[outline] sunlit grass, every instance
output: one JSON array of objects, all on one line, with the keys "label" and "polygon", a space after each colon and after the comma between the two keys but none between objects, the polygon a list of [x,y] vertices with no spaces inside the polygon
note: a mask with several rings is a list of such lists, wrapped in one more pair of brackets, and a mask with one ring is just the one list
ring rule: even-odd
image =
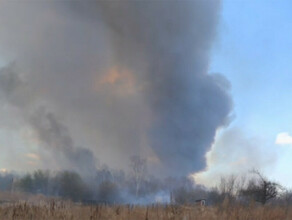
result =
[{"label": "sunlit grass", "polygon": [[15,219],[23,220],[30,219],[50,219],[54,220],[63,219],[70,219],[74,220],[85,219],[121,220],[168,220],[191,220],[195,219],[202,220],[237,220],[271,220],[292,219],[292,214],[289,207],[281,206],[263,206],[252,203],[252,204],[245,206],[237,204],[231,204],[227,201],[217,206],[212,207],[192,206],[162,205],[137,206],[131,205],[114,205],[110,206],[106,205],[95,205],[89,206],[60,200],[48,199],[31,202],[27,201],[17,202],[5,202],[0,205],[0,219]]}]

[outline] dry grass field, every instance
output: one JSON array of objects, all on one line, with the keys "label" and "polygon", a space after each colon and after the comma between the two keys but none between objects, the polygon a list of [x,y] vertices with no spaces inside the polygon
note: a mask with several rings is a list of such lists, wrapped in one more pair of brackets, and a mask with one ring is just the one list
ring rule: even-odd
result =
[{"label": "dry grass field", "polygon": [[213,207],[183,206],[167,205],[168,206],[157,205],[143,206],[121,205],[112,206],[102,205],[88,206],[76,204],[70,202],[51,200],[52,201],[26,202],[28,201],[18,202],[8,202],[0,204],[0,219],[7,220],[35,220],[46,219],[53,220],[66,219],[75,220],[86,219],[90,220],[94,219],[103,220],[181,220],[216,220],[214,219],[223,220],[284,220],[292,219],[292,212],[286,207],[258,206],[254,205],[246,206],[233,205],[226,202],[219,206]]}]

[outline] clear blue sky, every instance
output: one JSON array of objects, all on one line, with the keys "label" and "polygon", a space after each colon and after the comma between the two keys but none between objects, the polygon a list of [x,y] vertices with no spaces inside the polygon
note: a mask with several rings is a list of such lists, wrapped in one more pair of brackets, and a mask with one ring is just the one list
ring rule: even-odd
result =
[{"label": "clear blue sky", "polygon": [[292,63],[292,1],[243,1],[225,0],[223,4],[222,16],[219,28],[219,37],[214,47],[211,65],[211,71],[222,72],[232,82],[232,95],[235,103],[236,123],[252,132],[264,133],[270,136],[283,130],[291,132],[292,112],[292,104],[291,100],[292,94]]},{"label": "clear blue sky", "polygon": [[[224,0],[222,5],[221,16],[221,20],[218,29],[218,35],[212,53],[210,72],[219,72],[226,76],[232,84],[231,94],[234,101],[234,112],[236,116],[230,127],[238,127],[247,137],[256,137],[264,140],[265,146],[261,146],[263,149],[262,153],[275,153],[277,158],[276,161],[272,166],[270,173],[265,171],[266,174],[278,180],[285,185],[292,186],[292,173],[289,171],[292,166],[292,144],[276,145],[275,140],[278,133],[285,132],[292,134],[292,24],[292,1],[272,1],[262,0],[252,1]],[[259,142],[260,145],[264,142]]]}]

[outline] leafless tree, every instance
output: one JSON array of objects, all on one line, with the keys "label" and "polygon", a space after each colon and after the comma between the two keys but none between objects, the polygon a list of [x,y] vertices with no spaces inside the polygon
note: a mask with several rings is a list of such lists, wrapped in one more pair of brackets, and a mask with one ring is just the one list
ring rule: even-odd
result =
[{"label": "leafless tree", "polygon": [[281,197],[284,201],[286,205],[290,205],[292,202],[292,191],[291,190],[287,190],[287,188],[282,195]]},{"label": "leafless tree", "polygon": [[229,175],[231,176],[222,176],[220,179],[220,181],[217,187],[213,188],[210,192],[208,196],[208,201],[209,199],[211,203],[215,204],[219,204],[223,202],[226,198],[228,201],[232,201],[235,200],[235,197],[237,193],[237,176],[233,175]]},{"label": "leafless tree", "polygon": [[225,196],[227,196],[231,197],[235,194],[236,186],[236,181],[237,177],[235,175],[231,175],[227,177],[221,177],[219,187],[219,192]]},{"label": "leafless tree", "polygon": [[235,194],[236,196],[240,196],[242,188],[243,189],[245,189],[247,184],[248,184],[247,177],[246,175],[242,175],[238,177],[235,185]]},{"label": "leafless tree", "polygon": [[265,177],[257,170],[252,170],[251,173],[255,175],[255,177],[249,180],[248,184],[246,189],[241,190],[241,194],[245,196],[248,196],[252,198],[256,201],[262,203],[263,205],[267,203],[270,200],[276,198],[279,194],[279,193],[282,188],[282,186],[275,182],[269,180]]},{"label": "leafless tree", "polygon": [[135,194],[137,198],[139,192],[140,186],[140,185],[146,174],[147,168],[146,159],[139,157],[141,156],[135,155],[130,158],[130,167],[132,168],[135,184]]}]

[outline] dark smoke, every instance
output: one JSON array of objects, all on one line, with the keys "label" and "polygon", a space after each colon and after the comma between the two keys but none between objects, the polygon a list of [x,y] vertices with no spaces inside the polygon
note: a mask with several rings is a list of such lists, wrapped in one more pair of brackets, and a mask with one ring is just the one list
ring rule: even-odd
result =
[{"label": "dark smoke", "polygon": [[[31,111],[30,122],[45,145],[51,148],[53,155],[64,154],[68,163],[73,164],[76,160],[76,167],[80,167],[78,162],[80,154],[89,159],[83,169],[94,167],[93,156],[89,150],[76,147],[73,140],[77,140],[84,146],[93,146],[90,150],[103,162],[113,167],[128,167],[129,156],[137,154],[147,159],[150,166],[156,167],[155,172],[162,172],[166,175],[185,175],[205,167],[205,154],[212,142],[217,128],[226,124],[231,107],[231,101],[228,94],[228,83],[222,75],[208,75],[209,53],[215,35],[220,3],[216,1],[53,1],[17,3],[8,1],[0,4],[0,45],[3,49],[3,56],[13,57],[27,80],[29,93],[37,107],[44,103],[55,111]],[[55,119],[55,114],[63,118],[72,135],[68,135],[67,129]],[[10,88],[17,87],[17,83],[4,90],[11,93]],[[23,100],[29,98],[17,95],[15,99]]]},{"label": "dark smoke", "polygon": [[75,146],[73,139],[72,139],[66,126],[61,123],[52,112],[48,111],[45,106],[38,106],[36,110],[33,108],[29,108],[28,103],[24,103],[23,101],[29,101],[21,95],[26,91],[26,84],[15,71],[15,65],[10,65],[0,70],[0,90],[5,99],[15,106],[21,107],[22,115],[26,121],[33,129],[40,140],[54,156],[52,163],[62,164],[61,169],[74,170],[86,176],[90,175],[96,171],[95,157],[89,149]]},{"label": "dark smoke", "polygon": [[[62,168],[75,170],[82,174],[90,175],[96,171],[95,159],[91,151],[85,148],[75,146],[73,141],[68,132],[68,129],[58,121],[53,113],[47,111],[43,108],[39,108],[32,116],[30,120],[32,127],[36,130],[39,137],[47,147],[52,148],[49,150],[53,151],[57,158],[59,163],[63,164]],[[67,167],[63,165],[67,163]]]}]

